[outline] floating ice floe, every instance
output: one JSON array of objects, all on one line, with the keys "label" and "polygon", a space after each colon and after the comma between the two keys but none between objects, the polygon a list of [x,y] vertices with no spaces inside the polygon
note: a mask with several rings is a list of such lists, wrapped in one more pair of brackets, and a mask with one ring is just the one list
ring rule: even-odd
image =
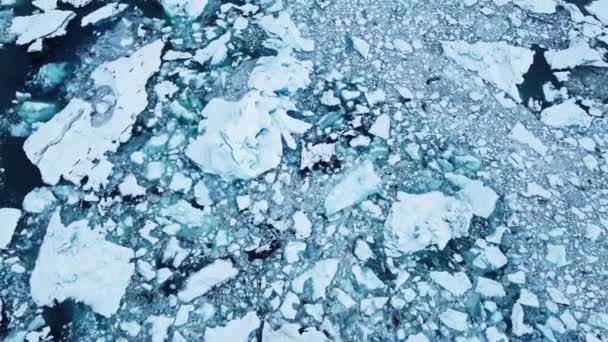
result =
[{"label": "floating ice floe", "polygon": [[310,341],[319,342],[326,342],[330,341],[323,332],[317,330],[313,327],[304,328],[298,324],[294,323],[286,323],[277,330],[273,330],[270,324],[266,322],[264,325],[262,333],[262,341],[267,342],[312,342]]},{"label": "floating ice floe", "polygon": [[206,47],[202,49],[198,49],[195,53],[194,58],[195,61],[202,65],[209,63],[212,65],[217,65],[223,62],[227,57],[228,49],[227,44],[229,43],[232,36],[230,32],[225,33],[216,39],[208,43]]},{"label": "floating ice floe", "polygon": [[[34,42],[38,42],[35,44],[41,46],[42,40],[46,38],[50,38],[60,36],[66,34],[66,28],[69,22],[76,16],[74,12],[70,11],[54,10],[50,10],[39,14],[35,14],[28,16],[22,16],[14,17],[10,29],[10,33],[17,35],[16,43],[19,45],[25,45]],[[32,49],[37,51],[37,48]]]},{"label": "floating ice floe", "polygon": [[539,154],[543,156],[547,153],[548,149],[541,140],[534,136],[534,134],[527,129],[522,123],[518,122],[514,126],[509,134],[509,138],[522,144],[526,145]]},{"label": "floating ice floe", "polygon": [[594,16],[602,22],[603,24],[608,26],[608,0],[595,0],[585,5],[585,9]]},{"label": "floating ice floe", "polygon": [[574,38],[567,49],[561,50],[547,50],[544,55],[548,63],[553,70],[571,69],[580,66],[608,67],[608,63],[603,60],[603,54],[599,51],[590,47],[584,39],[580,38]]},{"label": "floating ice floe", "polygon": [[251,89],[256,89],[269,94],[283,94],[296,92],[297,90],[306,88],[310,83],[309,75],[314,65],[309,61],[300,61],[287,52],[282,51],[276,56],[263,57],[259,59],[249,78],[248,85]]},{"label": "floating ice floe", "polygon": [[167,14],[172,17],[186,17],[191,19],[195,19],[202,15],[208,3],[208,0],[160,0],[160,2]]},{"label": "floating ice floe", "polygon": [[493,84],[499,89],[505,92],[514,99],[521,103],[521,100],[517,86],[524,81],[523,75],[528,71],[533,61],[534,56],[534,52],[527,48],[508,45],[505,41],[495,42],[480,42],[472,44],[462,41],[443,41],[442,46],[447,57],[448,57],[463,67],[471,71],[477,72],[481,78]]},{"label": "floating ice floe", "polygon": [[533,12],[547,14],[551,14],[556,12],[556,7],[558,4],[557,0],[494,0],[494,3],[498,6],[502,6],[510,2],[519,7],[525,10]]},{"label": "floating ice floe", "polygon": [[240,271],[234,266],[230,260],[219,259],[204,267],[200,270],[192,274],[186,281],[184,288],[179,292],[178,297],[182,302],[189,302],[205,294],[214,287],[223,283],[235,277]]},{"label": "floating ice floe", "polygon": [[312,288],[312,300],[316,300],[325,297],[327,287],[330,286],[338,269],[339,261],[336,259],[324,259],[316,262],[314,266],[293,279],[292,284],[292,288],[295,293],[300,294],[304,292],[305,282],[310,281]]},{"label": "floating ice floe", "polygon": [[94,0],[60,0],[61,2],[72,5],[73,6],[78,8],[83,7],[91,3]]},{"label": "floating ice floe", "polygon": [[186,200],[181,199],[169,206],[164,207],[159,210],[160,215],[173,220],[188,227],[200,227],[205,225],[210,214],[211,208],[207,207],[202,210],[193,206]]},{"label": "floating ice floe", "polygon": [[487,219],[494,211],[498,196],[494,190],[486,186],[480,181],[476,180],[472,180],[464,176],[450,173],[446,174],[446,179],[461,189],[456,195],[456,197],[465,202],[469,203],[470,206],[474,215]]},{"label": "floating ice floe", "polygon": [[123,12],[128,6],[127,4],[113,3],[105,5],[83,17],[81,21],[81,26],[84,27],[90,25],[94,25],[106,19],[111,18]]},{"label": "floating ice floe", "polygon": [[436,272],[430,272],[430,278],[436,283],[451,293],[456,296],[461,296],[465,294],[468,290],[472,288],[472,285],[465,272],[457,272],[453,274],[443,271],[439,272],[435,271]]},{"label": "floating ice floe", "polygon": [[35,266],[30,279],[31,295],[35,303],[40,306],[51,306],[69,299],[81,302],[89,306],[98,314],[109,317],[117,311],[127,286],[134,271],[134,266],[130,261],[135,256],[131,249],[106,241],[102,235],[89,227],[86,220],[75,221],[66,227],[62,224],[59,209],[52,216],[39,252]]},{"label": "floating ice floe", "polygon": [[7,248],[11,241],[16,228],[22,214],[20,210],[12,208],[0,208],[0,250]]},{"label": "floating ice floe", "polygon": [[591,126],[592,118],[586,112],[586,111],[577,104],[575,99],[571,99],[561,103],[544,109],[541,113],[541,120],[545,125],[556,128],[563,128],[573,126],[583,127],[585,128]]},{"label": "floating ice floe", "polygon": [[379,192],[382,187],[382,179],[375,171],[373,163],[369,160],[366,160],[355,166],[345,174],[341,176],[341,178],[331,189],[324,202],[325,212],[329,215],[336,213],[344,209],[357,204],[364,200],[368,197]]},{"label": "floating ice floe", "polygon": [[301,37],[300,31],[290,17],[288,13],[284,12],[280,12],[278,16],[268,15],[264,16],[258,21],[258,25],[272,38],[283,43],[273,44],[274,49],[283,47],[295,50],[308,52],[313,51],[315,45],[313,40],[308,39]]},{"label": "floating ice floe", "polygon": [[22,204],[23,210],[29,213],[39,214],[44,212],[48,210],[55,204],[57,200],[51,190],[47,187],[40,187],[34,189],[27,194],[24,198]]},{"label": "floating ice floe", "polygon": [[392,206],[390,214],[385,223],[384,234],[385,239],[384,244],[389,255],[398,256],[415,252],[422,250],[431,245],[435,245],[442,250],[451,239],[468,235],[469,224],[473,214],[473,210],[470,204],[454,197],[447,196],[440,192],[435,191],[422,194],[416,194],[398,193],[398,200]]},{"label": "floating ice floe", "polygon": [[254,178],[263,173],[279,165],[282,155],[282,135],[289,142],[291,132],[302,133],[310,127],[308,124],[289,117],[286,113],[295,107],[288,100],[270,96],[264,96],[258,92],[252,91],[236,102],[231,102],[220,98],[212,99],[203,110],[203,116],[207,118],[202,125],[205,129],[204,134],[195,139],[186,149],[186,155],[205,172],[218,175],[227,180]]},{"label": "floating ice floe", "polygon": [[104,113],[95,113],[92,104],[79,98],[72,99],[66,107],[32,134],[26,141],[23,148],[30,160],[39,168],[44,182],[55,186],[61,177],[77,185],[87,176],[86,188],[98,189],[106,184],[113,167],[104,154],[111,152],[115,152],[119,145],[129,139],[131,134],[130,128],[134,123],[138,114],[144,110],[148,103],[145,87],[148,80],[160,68],[160,56],[164,43],[158,40],[139,49],[129,57],[125,57],[103,64],[93,71],[91,76],[96,87],[110,87],[115,98],[114,112]]},{"label": "floating ice floe", "polygon": [[307,146],[302,146],[301,158],[300,165],[300,170],[308,169],[311,170],[313,169],[314,165],[320,162],[328,163],[335,154],[335,143],[320,143],[315,145],[310,144]]},{"label": "floating ice floe", "polygon": [[206,328],[204,336],[204,341],[209,342],[247,342],[251,333],[259,328],[261,324],[261,321],[255,312],[251,311],[246,314],[242,317],[227,322],[225,326],[220,326],[213,328]]}]

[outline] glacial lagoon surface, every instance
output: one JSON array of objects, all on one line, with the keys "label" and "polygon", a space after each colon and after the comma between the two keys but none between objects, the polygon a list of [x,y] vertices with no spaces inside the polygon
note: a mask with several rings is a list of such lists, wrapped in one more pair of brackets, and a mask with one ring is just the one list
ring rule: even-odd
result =
[{"label": "glacial lagoon surface", "polygon": [[76,341],[229,342],[407,342],[608,341],[608,0],[0,0],[0,342]]}]

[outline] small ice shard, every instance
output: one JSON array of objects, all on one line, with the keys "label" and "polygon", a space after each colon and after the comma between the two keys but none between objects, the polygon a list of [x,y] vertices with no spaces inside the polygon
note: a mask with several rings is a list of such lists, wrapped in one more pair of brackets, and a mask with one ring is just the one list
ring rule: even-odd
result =
[{"label": "small ice shard", "polygon": [[313,40],[307,39],[301,37],[300,31],[292,20],[287,12],[283,11],[276,17],[272,15],[267,15],[263,17],[258,21],[258,25],[271,37],[281,41],[287,48],[295,50],[308,52],[313,51],[315,45]]},{"label": "small ice shard", "polygon": [[75,221],[66,227],[62,223],[58,209],[52,216],[39,252],[35,267],[30,278],[31,296],[35,303],[40,306],[51,306],[71,298],[90,306],[94,312],[109,318],[117,311],[130,279],[134,272],[134,265],[130,262],[134,255],[132,250],[105,240],[101,234],[94,230],[90,229],[86,220]]},{"label": "small ice shard", "polygon": [[569,48],[562,50],[547,50],[544,55],[547,61],[553,70],[571,69],[580,66],[608,67],[608,63],[603,60],[603,54],[599,51],[590,47],[584,39],[580,38],[576,38],[571,41]]},{"label": "small ice shard", "polygon": [[23,210],[29,213],[33,213],[38,214],[42,213],[48,210],[55,204],[57,200],[51,190],[47,187],[40,187],[34,189],[27,194],[24,198],[22,204]]},{"label": "small ice shard", "polygon": [[208,327],[205,331],[204,338],[204,342],[245,342],[249,341],[249,335],[260,327],[261,323],[260,319],[254,311],[250,311],[242,317],[227,322],[225,326],[219,326],[212,328]]},{"label": "small ice shard", "polygon": [[390,138],[390,117],[386,114],[382,114],[375,121],[370,128],[369,133],[379,137],[386,140]]},{"label": "small ice shard", "polygon": [[351,37],[354,49],[365,59],[367,60],[369,56],[370,51],[370,47],[369,43],[361,38],[354,36]]},{"label": "small ice shard", "polygon": [[304,286],[307,281],[311,282],[313,292],[312,295],[312,300],[316,300],[325,297],[327,287],[331,284],[338,269],[339,261],[336,259],[326,259],[317,261],[315,265],[295,278],[292,282],[292,288],[295,293],[300,294],[304,293]]},{"label": "small ice shard", "polygon": [[84,27],[90,25],[94,25],[102,21],[113,17],[123,12],[128,6],[127,4],[113,3],[105,5],[88,14],[81,19],[81,26]]},{"label": "small ice shard", "polygon": [[436,283],[451,293],[456,296],[461,296],[465,294],[468,290],[472,288],[472,285],[465,272],[457,272],[453,274],[443,271],[439,272],[435,271],[430,273],[430,278]]},{"label": "small ice shard", "polygon": [[540,139],[536,138],[533,133],[528,130],[524,125],[519,122],[514,125],[514,126],[509,134],[509,138],[522,144],[526,145],[533,150],[542,156],[543,156],[547,153],[548,149],[543,143]]},{"label": "small ice shard", "polygon": [[278,56],[273,56],[261,57],[258,61],[249,78],[248,85],[250,89],[256,89],[269,94],[278,94],[293,93],[300,89],[306,88],[311,82],[309,76],[313,68],[312,61],[301,61],[297,59],[290,54],[283,52],[279,52]]},{"label": "small ice shard", "polygon": [[558,4],[557,0],[494,0],[494,3],[498,6],[502,6],[510,2],[517,6],[521,8],[532,12],[546,14],[550,14],[555,13],[557,4]]},{"label": "small ice shard", "polygon": [[330,341],[323,332],[319,331],[313,327],[304,328],[296,323],[286,323],[277,330],[273,330],[270,324],[266,322],[264,325],[262,333],[262,341],[267,342],[328,342]]},{"label": "small ice shard", "polygon": [[0,208],[0,250],[7,248],[11,241],[16,228],[22,214],[19,209],[9,208]]},{"label": "small ice shard", "polygon": [[439,315],[439,319],[443,324],[452,329],[458,331],[463,332],[467,330],[469,326],[468,321],[467,323],[468,316],[466,313],[458,311],[451,309],[447,309],[446,311]]},{"label": "small ice shard", "polygon": [[[255,178],[261,174],[278,166],[282,156],[282,142],[281,137],[287,137],[289,133],[285,131],[287,111],[293,109],[292,103],[287,100],[270,96],[263,96],[258,92],[250,92],[237,102],[231,102],[220,98],[212,99],[203,110],[203,116],[207,118],[202,124],[205,128],[204,134],[195,139],[186,149],[186,155],[206,173],[216,174],[227,180]],[[301,121],[289,118],[295,121]]]},{"label": "small ice shard", "polygon": [[524,81],[523,75],[527,72],[533,62],[534,52],[527,48],[508,45],[505,41],[495,42],[481,42],[470,44],[463,41],[443,41],[442,46],[447,57],[448,57],[463,67],[471,71],[477,72],[481,78],[493,84],[499,89],[505,92],[518,102],[522,102],[517,86]]},{"label": "small ice shard", "polygon": [[205,294],[214,287],[224,283],[235,277],[240,271],[234,266],[230,260],[218,259],[194,273],[186,280],[184,288],[179,292],[178,297],[182,302],[189,302]]},{"label": "small ice shard", "polygon": [[393,203],[390,214],[385,224],[384,235],[385,239],[384,244],[389,255],[394,256],[416,252],[424,249],[431,245],[435,245],[442,250],[451,239],[468,235],[468,230],[473,211],[469,204],[456,198],[447,196],[440,192],[435,191],[422,194],[416,194],[398,193],[398,201]]},{"label": "small ice shard", "polygon": [[544,109],[541,113],[541,121],[546,125],[555,128],[562,128],[574,126],[583,127],[585,128],[591,126],[592,118],[577,104],[575,99],[571,99],[561,103]]},{"label": "small ice shard", "polygon": [[196,208],[187,201],[182,199],[180,199],[174,204],[167,207],[161,208],[159,212],[161,216],[169,218],[181,224],[191,227],[200,227],[205,225],[210,209],[206,208],[203,210]]},{"label": "small ice shard", "polygon": [[218,38],[208,43],[206,47],[202,49],[198,49],[195,53],[194,60],[200,64],[204,65],[208,63],[212,65],[217,65],[223,62],[227,57],[228,49],[227,45],[232,37],[230,32],[226,32]]},{"label": "small ice shard", "polygon": [[27,139],[23,147],[29,159],[39,168],[44,182],[55,186],[61,177],[77,185],[87,176],[88,182],[84,187],[98,189],[107,183],[107,178],[111,173],[112,165],[105,154],[109,152],[115,152],[120,144],[130,138],[131,132],[130,128],[135,122],[137,115],[147,107],[148,101],[145,87],[149,78],[158,71],[160,64],[160,57],[164,44],[160,39],[139,49],[129,57],[124,57],[101,65],[90,74],[96,87],[109,87],[116,98],[116,104],[113,113],[95,116],[98,122],[94,122],[93,107],[89,102],[76,98],[72,99],[65,108],[44,124]]},{"label": "small ice shard", "polygon": [[486,186],[480,181],[476,180],[472,180],[464,176],[451,173],[446,174],[446,179],[461,189],[456,195],[461,200],[470,204],[472,210],[474,215],[487,219],[494,211],[497,201],[499,197],[494,190]]},{"label": "small ice shard", "polygon": [[606,26],[608,26],[608,0],[595,0],[590,2],[585,5],[585,9],[599,20]]},{"label": "small ice shard", "polygon": [[329,163],[331,159],[335,154],[335,143],[321,143],[314,145],[309,143],[308,146],[302,146],[301,158],[300,165],[300,170],[308,169],[312,170],[315,165],[321,162],[325,163]]},{"label": "small ice shard", "polygon": [[76,16],[74,12],[70,11],[54,10],[50,10],[45,12],[28,16],[22,16],[14,17],[9,32],[18,36],[16,43],[19,45],[25,45],[35,41],[42,41],[42,39],[60,36],[66,34],[66,28],[69,22]]},{"label": "small ice shard", "polygon": [[348,171],[341,178],[331,189],[324,202],[324,207],[327,214],[331,215],[361,202],[370,196],[379,192],[382,187],[382,179],[375,171],[373,163],[369,160],[365,160]]},{"label": "small ice shard", "polygon": [[191,19],[195,19],[202,15],[207,5],[208,0],[160,0],[162,6],[169,16],[174,17],[186,17]]},{"label": "small ice shard", "polygon": [[120,195],[123,197],[129,196],[134,197],[142,196],[146,194],[146,189],[138,184],[136,177],[130,172],[123,180],[119,185],[118,188]]}]

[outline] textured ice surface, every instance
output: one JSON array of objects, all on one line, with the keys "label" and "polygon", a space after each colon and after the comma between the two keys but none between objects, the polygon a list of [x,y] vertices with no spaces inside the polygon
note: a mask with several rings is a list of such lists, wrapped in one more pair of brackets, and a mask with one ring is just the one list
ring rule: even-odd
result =
[{"label": "textured ice surface", "polygon": [[86,220],[81,220],[73,222],[67,226],[63,226],[59,211],[54,211],[48,226],[30,279],[31,293],[32,299],[39,305],[52,306],[67,299],[73,299],[88,305],[98,314],[109,317],[117,311],[134,271],[134,266],[130,261],[135,256],[131,249],[106,241],[100,233],[92,230]]}]

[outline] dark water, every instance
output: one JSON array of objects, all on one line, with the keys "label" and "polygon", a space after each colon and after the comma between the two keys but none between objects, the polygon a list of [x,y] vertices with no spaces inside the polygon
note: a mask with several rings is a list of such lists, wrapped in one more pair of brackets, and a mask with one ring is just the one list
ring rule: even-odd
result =
[{"label": "dark water", "polygon": [[554,85],[555,88],[559,89],[561,85],[556,78],[544,56],[546,50],[537,46],[533,46],[532,48],[535,52],[533,62],[527,73],[523,75],[524,81],[518,88],[519,92],[524,104],[527,104],[530,99],[537,100],[541,102],[543,108],[549,106],[544,97],[543,88],[543,84],[550,82]]}]

